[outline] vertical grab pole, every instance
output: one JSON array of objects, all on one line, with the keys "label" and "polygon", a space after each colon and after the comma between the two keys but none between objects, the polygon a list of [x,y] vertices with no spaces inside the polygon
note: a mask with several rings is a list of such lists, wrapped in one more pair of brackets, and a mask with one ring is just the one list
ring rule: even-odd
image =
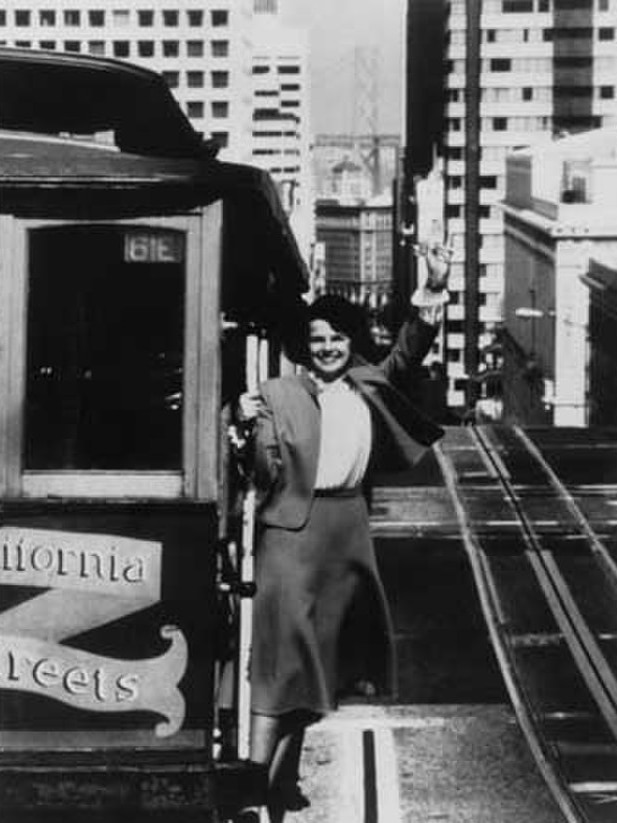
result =
[{"label": "vertical grab pole", "polygon": [[[249,674],[250,649],[251,645],[253,606],[251,596],[240,596],[240,609],[238,679],[238,755],[240,759],[250,759],[250,731],[251,715],[250,706],[251,702]],[[243,502],[240,568],[240,580],[242,584],[252,583],[254,579],[254,546],[256,493],[253,479],[249,476]],[[257,392],[260,375],[260,337],[254,330],[247,335],[246,344],[246,363],[245,368],[246,390],[251,393]]]}]

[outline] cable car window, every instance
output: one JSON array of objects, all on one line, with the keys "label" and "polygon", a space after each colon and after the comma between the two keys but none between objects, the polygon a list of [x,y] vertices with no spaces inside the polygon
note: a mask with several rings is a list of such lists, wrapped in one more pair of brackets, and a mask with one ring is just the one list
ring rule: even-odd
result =
[{"label": "cable car window", "polygon": [[30,231],[26,404],[24,467],[33,470],[178,470],[182,463],[182,405],[185,279],[185,235],[182,231],[136,226],[94,226],[44,227]]}]

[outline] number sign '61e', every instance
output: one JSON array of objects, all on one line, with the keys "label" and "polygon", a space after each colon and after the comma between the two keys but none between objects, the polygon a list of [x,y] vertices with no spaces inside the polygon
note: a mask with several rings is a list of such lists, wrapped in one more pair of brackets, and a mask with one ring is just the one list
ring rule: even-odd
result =
[{"label": "number sign '61e'", "polygon": [[124,260],[128,263],[179,263],[183,262],[184,239],[181,233],[168,231],[158,231],[150,229],[127,230],[124,240]]}]

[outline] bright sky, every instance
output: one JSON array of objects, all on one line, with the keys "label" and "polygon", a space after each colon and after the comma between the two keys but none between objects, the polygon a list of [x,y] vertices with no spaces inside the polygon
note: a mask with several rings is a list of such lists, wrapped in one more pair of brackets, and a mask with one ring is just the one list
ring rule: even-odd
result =
[{"label": "bright sky", "polygon": [[400,132],[402,120],[402,89],[405,0],[278,0],[283,21],[308,30],[311,47],[313,132],[351,131],[353,126],[354,96],[354,51],[358,46],[377,50],[378,82],[378,115],[379,129],[384,132]]}]

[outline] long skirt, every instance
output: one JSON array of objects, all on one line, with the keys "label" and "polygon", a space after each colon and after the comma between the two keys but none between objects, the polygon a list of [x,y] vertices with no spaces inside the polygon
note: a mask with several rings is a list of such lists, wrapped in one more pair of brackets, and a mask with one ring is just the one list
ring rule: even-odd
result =
[{"label": "long skirt", "polygon": [[339,698],[351,692],[361,682],[371,684],[378,695],[392,694],[394,686],[394,660],[392,628],[387,605],[377,568],[369,527],[369,517],[365,499],[359,494],[352,497],[316,497],[307,526],[297,531],[268,527],[262,532],[256,555],[256,593],[253,614],[253,637],[250,668],[253,711],[271,716],[297,711],[322,715],[336,708]]}]

